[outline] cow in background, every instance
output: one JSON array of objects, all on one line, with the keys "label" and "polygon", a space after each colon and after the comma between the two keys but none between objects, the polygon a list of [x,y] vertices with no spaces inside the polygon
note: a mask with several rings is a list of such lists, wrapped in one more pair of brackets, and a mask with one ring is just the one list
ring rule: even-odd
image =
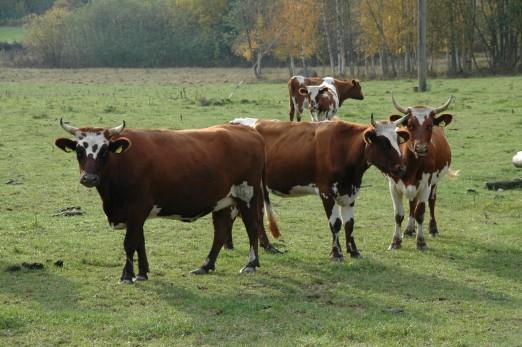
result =
[{"label": "cow in background", "polygon": [[416,239],[417,249],[424,251],[427,247],[424,236],[423,226],[426,203],[428,203],[430,211],[429,233],[433,236],[438,235],[438,230],[435,215],[435,208],[437,185],[441,179],[449,173],[455,175],[449,168],[451,163],[451,151],[442,128],[452,122],[452,114],[439,114],[448,108],[452,100],[452,96],[442,105],[438,107],[422,106],[409,107],[405,108],[398,103],[392,93],[392,101],[395,107],[402,115],[391,115],[390,120],[402,119],[397,123],[407,128],[410,135],[409,141],[401,145],[402,158],[406,168],[406,173],[401,177],[388,173],[389,187],[395,213],[395,230],[392,242],[388,249],[397,249],[401,247],[401,224],[404,218],[404,210],[401,197],[405,196],[409,201],[410,206],[408,225],[405,231],[405,235],[413,235],[415,221],[417,224],[417,235]]},{"label": "cow in background", "polygon": [[[236,119],[230,123],[247,125],[256,129],[264,138],[266,146],[266,183],[270,191],[280,196],[289,197],[307,195],[318,195],[322,201],[333,240],[331,251],[332,260],[343,261],[343,255],[339,239],[339,234],[343,225],[346,233],[346,245],[351,257],[360,257],[353,235],[354,223],[354,204],[360,190],[363,175],[370,166],[374,165],[383,173],[401,177],[406,170],[401,161],[400,143],[409,139],[409,133],[405,129],[395,129],[401,120],[394,122],[375,122],[372,114],[371,125],[365,125],[339,121],[311,123],[307,122],[285,122],[242,118]],[[267,212],[272,213],[268,205]],[[234,215],[232,215],[231,230]],[[267,239],[265,234],[261,239]]]},{"label": "cow in background", "polygon": [[[360,100],[364,99],[361,87],[360,82],[356,80],[340,80],[329,77],[320,78],[316,77],[307,78],[302,76],[293,76],[288,82],[290,109],[289,115],[292,122],[295,118],[299,122],[305,107],[309,107],[312,114],[312,120],[318,120],[331,119],[345,100],[349,98]],[[319,86],[323,84],[323,88],[309,88],[312,86]],[[333,99],[335,94],[337,100]],[[311,104],[314,100],[314,105]]]},{"label": "cow in background", "polygon": [[[77,128],[60,121],[61,127],[75,138],[57,138],[55,145],[66,152],[75,152],[80,166],[80,183],[87,187],[96,187],[103,203],[103,208],[111,226],[116,229],[126,229],[124,244],[126,259],[120,281],[124,283],[148,279],[149,266],[146,255],[143,225],[148,218],[163,217],[190,222],[212,212],[214,238],[211,250],[202,266],[192,273],[203,274],[215,269],[215,261],[228,233],[223,227],[229,221],[231,208],[239,212],[247,231],[250,244],[250,252],[247,265],[239,272],[253,272],[259,264],[258,253],[258,236],[263,228],[263,196],[268,210],[271,211],[268,194],[264,194],[263,178],[265,167],[265,147],[262,137],[253,129],[241,126],[225,125],[196,130],[169,131],[165,130],[124,130],[125,123],[113,129],[87,127]],[[138,255],[138,276],[134,275],[133,258],[136,251]],[[279,236],[275,220],[271,219],[271,230],[274,236]]]}]

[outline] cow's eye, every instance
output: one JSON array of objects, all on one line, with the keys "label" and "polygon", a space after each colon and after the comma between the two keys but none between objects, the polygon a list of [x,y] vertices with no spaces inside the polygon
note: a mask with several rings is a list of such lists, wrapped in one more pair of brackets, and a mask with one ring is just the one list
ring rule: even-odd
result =
[{"label": "cow's eye", "polygon": [[85,156],[85,152],[86,153],[84,148],[79,146],[78,146],[76,150],[77,158],[78,160],[82,160]]},{"label": "cow's eye", "polygon": [[99,156],[102,160],[107,158],[108,152],[109,152],[105,146],[100,149]]}]

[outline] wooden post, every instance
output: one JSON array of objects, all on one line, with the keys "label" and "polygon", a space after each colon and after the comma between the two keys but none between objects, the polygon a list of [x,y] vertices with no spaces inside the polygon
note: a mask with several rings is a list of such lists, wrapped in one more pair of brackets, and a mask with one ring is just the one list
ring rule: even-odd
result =
[{"label": "wooden post", "polygon": [[418,34],[419,38],[418,45],[418,91],[423,92],[427,90],[427,62],[426,39],[426,19],[427,15],[426,6],[426,0],[419,0],[418,4],[419,6],[419,11],[418,26],[419,30]]}]

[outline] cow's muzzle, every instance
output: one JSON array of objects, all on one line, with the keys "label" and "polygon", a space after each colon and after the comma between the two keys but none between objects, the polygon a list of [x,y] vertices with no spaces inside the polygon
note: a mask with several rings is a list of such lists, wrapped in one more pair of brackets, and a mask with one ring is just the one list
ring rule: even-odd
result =
[{"label": "cow's muzzle", "polygon": [[95,174],[85,173],[81,175],[80,179],[80,183],[86,187],[90,188],[93,187],[98,186],[100,182],[100,180],[99,176]]},{"label": "cow's muzzle", "polygon": [[427,155],[428,151],[428,145],[426,144],[417,144],[414,146],[414,150],[416,154],[420,157],[423,157]]}]

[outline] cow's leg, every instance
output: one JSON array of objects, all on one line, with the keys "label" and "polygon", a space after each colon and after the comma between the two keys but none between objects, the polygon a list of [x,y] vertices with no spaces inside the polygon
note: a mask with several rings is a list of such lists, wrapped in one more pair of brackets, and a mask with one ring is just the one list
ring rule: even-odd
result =
[{"label": "cow's leg", "polygon": [[396,189],[394,182],[393,183],[390,179],[389,184],[389,188],[392,199],[394,209],[395,219],[395,230],[393,236],[392,242],[388,249],[392,250],[401,248],[402,239],[401,232],[401,225],[404,219],[404,210],[402,200],[402,193]]},{"label": "cow's leg", "polygon": [[429,200],[430,217],[429,228],[429,232],[431,236],[435,236],[439,233],[435,217],[435,209],[436,197],[437,185],[433,185],[431,189]]},{"label": "cow's leg", "polygon": [[238,214],[238,211],[236,206],[231,206],[233,207],[225,208],[230,211],[229,212],[229,218],[222,221],[223,225],[222,226],[225,232],[225,236],[224,249],[227,250],[232,250],[234,249],[232,233],[232,228],[236,218]]},{"label": "cow's leg", "polygon": [[215,263],[219,253],[228,235],[231,235],[228,228],[231,226],[230,220],[231,222],[231,209],[225,208],[218,211],[213,212],[212,216],[214,228],[214,234],[213,243],[210,251],[202,266],[195,270],[191,271],[192,274],[208,274],[211,270],[214,271],[215,269]]},{"label": "cow's leg", "polygon": [[340,207],[330,193],[325,194],[321,192],[321,197],[326,214],[329,221],[329,224],[332,235],[332,246],[331,257],[333,261],[343,261],[342,251],[339,240],[339,236],[342,224],[342,219],[340,211]]},{"label": "cow's leg", "polygon": [[415,214],[414,216],[415,209],[417,205],[417,201],[418,200],[414,199],[409,201],[409,212],[408,223],[404,232],[404,236],[408,236],[412,237],[415,233]]},{"label": "cow's leg", "polygon": [[259,259],[258,250],[259,234],[260,236],[263,220],[263,215],[259,212],[262,212],[258,205],[259,201],[258,197],[261,193],[259,189],[255,189],[254,197],[250,200],[250,206],[242,200],[238,201],[238,209],[246,229],[248,235],[250,247],[248,262],[240,271],[240,273],[248,273],[255,272],[256,268],[260,266]]},{"label": "cow's leg", "polygon": [[296,98],[292,96],[290,90],[290,96],[289,100],[290,108],[289,115],[290,121],[292,121],[294,120],[295,112],[294,100],[292,99]]},{"label": "cow's leg", "polygon": [[145,241],[144,234],[143,230],[142,230],[138,243],[137,247],[138,261],[138,267],[139,271],[137,277],[136,275],[136,280],[139,281],[148,280],[148,276],[147,274],[150,270],[149,271],[149,266],[146,254],[145,245]]},{"label": "cow's leg", "polygon": [[135,276],[134,272],[133,263],[134,254],[137,249],[141,234],[143,234],[143,222],[140,224],[134,223],[129,221],[127,224],[127,229],[124,241],[124,248],[126,255],[126,259],[125,263],[120,280],[121,283],[133,283],[133,279]]},{"label": "cow's leg", "polygon": [[341,206],[341,215],[344,222],[345,233],[346,237],[346,246],[349,253],[352,258],[360,258],[360,254],[358,250],[353,236],[354,222],[354,206],[355,202],[353,201],[346,206]]},{"label": "cow's leg", "polygon": [[417,233],[416,242],[418,250],[423,250],[427,249],[427,245],[425,241],[423,230],[423,226],[425,209],[429,196],[430,188],[428,185],[427,187],[423,188],[418,197],[418,201],[417,205],[415,209],[415,219],[417,223]]}]

